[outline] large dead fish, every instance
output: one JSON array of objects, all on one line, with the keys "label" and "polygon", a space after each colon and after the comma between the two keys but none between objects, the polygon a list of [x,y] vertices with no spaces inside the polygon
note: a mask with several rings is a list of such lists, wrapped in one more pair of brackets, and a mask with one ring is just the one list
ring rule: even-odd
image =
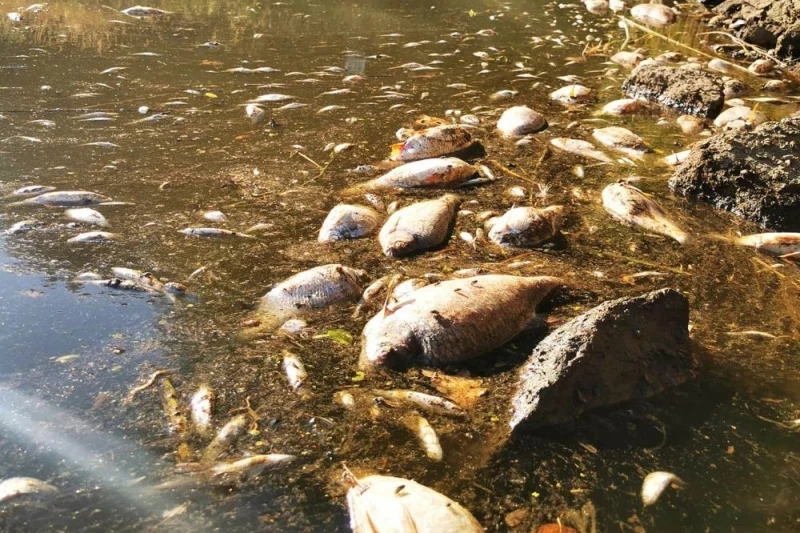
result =
[{"label": "large dead fish", "polygon": [[444,125],[433,127],[416,132],[403,142],[393,145],[390,159],[407,162],[447,155],[463,150],[473,144],[472,136],[466,129],[457,125]]},{"label": "large dead fish", "polygon": [[613,163],[613,160],[603,152],[599,150],[590,142],[578,139],[565,138],[559,137],[551,140],[551,145],[560,150],[577,155],[593,159],[607,163]]},{"label": "large dead fish", "polygon": [[107,219],[99,212],[90,208],[73,208],[65,210],[65,215],[69,218],[76,221],[98,226],[105,227],[109,226]]},{"label": "large dead fish", "polygon": [[605,128],[595,129],[592,134],[594,138],[607,147],[614,149],[634,158],[641,158],[644,154],[652,151],[639,136],[635,134],[628,129],[616,126],[610,126]]},{"label": "large dead fish", "polygon": [[504,137],[515,137],[537,132],[546,128],[548,124],[544,116],[525,105],[520,106],[515,106],[505,110],[502,114],[497,123],[497,129]]},{"label": "large dead fish", "polygon": [[337,304],[357,300],[363,290],[362,286],[367,277],[365,271],[337,264],[329,264],[313,268],[294,275],[277,285],[260,299],[257,310],[259,325],[248,329],[243,332],[244,339],[256,337],[274,330],[287,320],[316,309],[322,309]]},{"label": "large dead fish", "polygon": [[384,254],[391,257],[400,257],[435,247],[443,243],[446,239],[460,201],[457,196],[448,194],[437,199],[419,202],[401,209],[392,214],[381,229],[379,235],[379,240]]},{"label": "large dead fish", "polygon": [[320,229],[318,237],[318,242],[330,242],[351,239],[355,239],[371,235],[375,232],[382,217],[376,210],[370,207],[360,205],[338,204],[329,212]]},{"label": "large dead fish", "polygon": [[605,187],[601,194],[604,209],[616,219],[627,224],[639,226],[649,231],[670,237],[683,244],[688,240],[689,235],[669,219],[659,204],[649,198],[639,189],[625,182],[621,181]]},{"label": "large dead fish", "polygon": [[630,12],[633,19],[646,25],[654,27],[662,27],[674,23],[676,19],[675,12],[667,6],[660,4],[640,4],[632,7]]},{"label": "large dead fish", "polygon": [[372,475],[359,479],[352,477],[351,481],[353,485],[346,494],[351,528],[355,533],[477,533],[484,531],[476,519],[462,506],[442,494],[411,480],[388,476]]},{"label": "large dead fish", "polygon": [[560,218],[564,207],[557,205],[541,209],[530,207],[520,207],[512,208],[501,216],[491,219],[487,223],[490,227],[488,234],[489,239],[502,246],[519,247],[534,247],[556,235],[560,225]]},{"label": "large dead fish", "polygon": [[476,174],[476,168],[468,163],[456,157],[448,157],[446,158],[431,158],[410,162],[395,168],[383,175],[366,183],[351,188],[349,192],[362,192],[372,190],[421,188],[447,188],[460,186]]},{"label": "large dead fish", "polygon": [[44,495],[57,493],[58,489],[52,485],[35,478],[29,477],[14,477],[0,481],[0,503],[26,495]]},{"label": "large dead fish", "polygon": [[86,191],[55,191],[42,194],[11,205],[40,205],[52,207],[67,207],[91,205],[96,205],[111,201],[111,198],[97,193]]},{"label": "large dead fish", "polygon": [[380,311],[365,326],[362,336],[362,351],[359,363],[363,369],[378,365],[389,366],[403,366],[416,362],[432,366],[442,366],[467,360],[483,354],[499,347],[520,333],[535,315],[535,307],[553,288],[564,284],[561,279],[550,277],[521,277],[506,275],[482,275],[473,277],[450,280],[417,289],[408,298]]}]

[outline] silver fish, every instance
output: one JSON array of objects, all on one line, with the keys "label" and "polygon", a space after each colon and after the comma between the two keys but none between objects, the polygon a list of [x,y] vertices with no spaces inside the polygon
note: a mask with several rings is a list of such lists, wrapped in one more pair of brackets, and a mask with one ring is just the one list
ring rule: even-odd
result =
[{"label": "silver fish", "polygon": [[288,100],[292,100],[296,97],[290,95],[274,93],[267,94],[261,95],[250,101],[250,103],[275,102],[287,101]]},{"label": "silver fish", "polygon": [[676,19],[674,11],[667,6],[660,4],[640,4],[632,7],[630,13],[633,19],[646,25],[654,27],[662,27],[673,23]]},{"label": "silver fish", "polygon": [[352,188],[350,192],[361,192],[368,190],[422,188],[426,187],[433,188],[445,188],[461,186],[468,180],[475,175],[477,171],[475,167],[458,158],[453,157],[424,159],[407,163],[391,170],[387,173],[375,179]]},{"label": "silver fish", "polygon": [[359,363],[361,368],[367,369],[377,365],[388,366],[403,366],[415,362],[433,366],[441,366],[468,360],[500,347],[521,332],[535,315],[535,307],[552,289],[563,284],[562,280],[552,277],[519,277],[507,275],[482,275],[469,278],[461,278],[442,282],[417,289],[409,298],[379,312],[365,326],[362,336],[362,351]]},{"label": "silver fish", "polygon": [[457,125],[441,125],[418,131],[401,143],[393,145],[390,159],[406,162],[437,157],[454,153],[465,149],[472,145],[474,141],[467,129]]},{"label": "silver fish", "polygon": [[71,219],[93,225],[97,225],[103,227],[108,227],[109,224],[106,218],[99,212],[90,208],[72,208],[65,211],[66,216]]},{"label": "silver fish", "polygon": [[603,145],[621,152],[631,157],[637,158],[641,158],[644,154],[652,151],[639,136],[624,128],[616,126],[611,126],[593,130],[592,136]]},{"label": "silver fish", "polygon": [[198,389],[192,396],[190,402],[190,414],[195,428],[200,435],[208,435],[212,425],[212,420],[215,396],[212,390],[206,385],[201,385]]},{"label": "silver fish", "polygon": [[320,229],[318,237],[318,242],[330,242],[349,239],[355,239],[373,234],[376,230],[382,218],[378,212],[370,207],[358,205],[339,204],[329,212]]},{"label": "silver fish", "polygon": [[55,191],[46,193],[24,200],[18,204],[28,204],[41,205],[55,207],[69,207],[78,206],[95,205],[111,201],[111,198],[97,193],[85,191]]},{"label": "silver fish", "polygon": [[0,481],[0,503],[7,501],[26,495],[41,495],[54,494],[59,490],[56,487],[38,479],[29,477],[14,477]]},{"label": "silver fish", "polygon": [[157,8],[142,6],[137,5],[132,7],[121,10],[121,13],[136,18],[152,16],[159,16],[172,13]]},{"label": "silver fish", "polygon": [[295,392],[299,391],[305,383],[308,375],[302,362],[297,356],[288,351],[284,351],[283,356],[283,367],[290,385]]},{"label": "silver fish", "polygon": [[780,232],[765,233],[746,235],[737,238],[733,241],[738,245],[749,246],[776,255],[790,255],[800,253],[800,233]]},{"label": "silver fish", "polygon": [[448,399],[437,396],[410,390],[382,390],[376,389],[371,392],[381,397],[405,403],[412,405],[424,411],[435,414],[460,417],[466,414],[460,407]]},{"label": "silver fish", "polygon": [[222,238],[234,237],[249,238],[255,238],[254,236],[247,234],[218,228],[199,227],[195,228],[187,228],[177,231],[186,235],[199,237]]},{"label": "silver fish", "polygon": [[287,465],[295,461],[297,457],[293,455],[281,454],[264,454],[247,457],[236,461],[225,463],[218,463],[212,466],[209,471],[214,478],[234,476],[254,477],[260,474],[264,469]]},{"label": "silver fish", "polygon": [[551,140],[551,145],[558,149],[577,155],[590,158],[607,163],[613,163],[613,160],[607,155],[598,149],[591,143],[587,141],[577,139],[563,138],[559,137]]},{"label": "silver fish", "polygon": [[379,240],[384,254],[391,257],[399,257],[426,250],[441,245],[446,239],[460,201],[458,197],[451,195],[445,195],[440,198],[416,203],[394,212],[389,218],[380,231]]},{"label": "silver fish", "polygon": [[649,231],[670,237],[683,244],[688,240],[689,235],[669,219],[659,204],[649,198],[639,189],[623,181],[605,186],[601,196],[604,208],[616,219],[626,224],[637,225]]},{"label": "silver fish", "polygon": [[101,231],[93,231],[80,234],[67,240],[70,243],[92,243],[105,242],[116,239],[117,234]]},{"label": "silver fish", "polygon": [[34,185],[30,185],[23,187],[19,188],[10,193],[11,196],[29,196],[40,195],[49,192],[53,191],[57,188],[52,186]]},{"label": "silver fish", "polygon": [[488,234],[489,239],[502,246],[523,247],[534,247],[556,235],[560,225],[560,218],[563,211],[563,206],[550,206],[544,209],[539,209],[532,207],[522,207],[512,208],[501,216],[493,219]]},{"label": "silver fish", "polygon": [[12,235],[29,231],[42,224],[42,223],[35,220],[24,220],[13,224],[9,229],[5,230],[5,234]]}]

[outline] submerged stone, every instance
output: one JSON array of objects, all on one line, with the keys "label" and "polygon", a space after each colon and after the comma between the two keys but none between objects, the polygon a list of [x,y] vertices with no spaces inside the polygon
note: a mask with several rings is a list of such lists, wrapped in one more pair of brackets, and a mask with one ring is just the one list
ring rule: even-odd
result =
[{"label": "submerged stone", "polygon": [[707,118],[715,118],[722,109],[724,100],[723,83],[719,77],[702,70],[693,70],[659,65],[651,62],[642,62],[623,83],[622,90],[629,98],[641,98],[658,103],[663,106],[681,113]]}]

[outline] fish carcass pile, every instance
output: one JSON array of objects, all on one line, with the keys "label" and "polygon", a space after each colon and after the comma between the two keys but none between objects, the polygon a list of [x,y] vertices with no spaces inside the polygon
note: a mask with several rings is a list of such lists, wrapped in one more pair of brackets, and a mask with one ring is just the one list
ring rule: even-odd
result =
[{"label": "fish carcass pile", "polygon": [[[457,219],[474,219],[475,230],[458,232],[458,238],[475,247],[496,247],[519,260],[456,273],[448,279],[438,275],[408,278],[396,273],[375,279],[359,264],[324,263],[280,281],[258,301],[256,310],[238,336],[242,343],[280,334],[294,338],[321,309],[356,304],[354,316],[372,315],[362,329],[360,355],[353,368],[366,383],[378,383],[411,367],[436,367],[435,377],[469,360],[494,352],[516,338],[537,319],[537,306],[560,287],[564,293],[580,285],[578,276],[522,275],[503,273],[535,268],[531,250],[553,246],[557,239],[566,239],[560,230],[572,207],[562,205],[524,206],[531,195],[518,183],[508,189],[513,200],[504,212],[473,212],[470,196],[475,187],[502,187],[524,177],[486,154],[479,137],[522,147],[540,138],[557,117],[546,117],[527,104],[505,107],[490,127],[485,116],[448,112],[444,118],[424,115],[398,129],[387,159],[371,167],[381,175],[338,192],[341,200],[320,223],[317,247],[354,239],[373,239],[388,263],[411,264],[422,254],[447,250]],[[175,455],[180,476],[161,485],[164,490],[202,481],[223,484],[252,478],[266,469],[283,468],[301,461],[297,455],[252,453],[233,460],[238,440],[257,424],[258,415],[250,408],[226,421],[215,433],[215,392],[205,384],[197,389],[186,407],[165,372],[156,372],[132,391],[126,402],[134,402],[139,393],[160,382],[162,402],[171,430],[181,438]],[[597,198],[612,219],[642,231],[689,246],[697,239],[720,236],[694,234],[637,185],[631,170],[660,158],[668,165],[679,164],[687,154],[659,157],[642,137],[619,125],[593,128],[590,138],[550,137],[544,147],[542,160],[552,151],[572,154],[588,165],[602,165],[615,175]],[[382,475],[356,476],[345,466],[348,490],[346,499],[353,531],[483,531],[479,522],[461,504],[412,480]],[[343,388],[330,399],[347,411],[394,423],[412,433],[429,461],[441,461],[447,453],[426,415],[467,418],[478,396],[445,398],[420,391],[377,387]],[[725,83],[728,108],[713,120],[699,112],[670,117],[656,94],[613,101],[596,112],[605,117],[662,112],[690,135],[715,129],[750,131],[768,118],[743,104],[728,77]],[[65,216],[77,223],[109,228],[108,219],[92,207],[127,204],[90,191],[60,191],[48,186],[30,185],[10,193],[20,206],[66,207]],[[184,284],[160,280],[151,273],[115,266],[109,278],[90,272],[75,277],[75,283],[148,293],[177,302],[189,298]],[[796,258],[800,248],[799,233],[774,232],[736,237],[733,242],[788,259]],[[309,399],[314,374],[295,353],[285,349],[281,358],[291,399]],[[664,66],[694,70],[704,68],[696,60],[674,67],[681,54],[671,53],[649,60],[642,51],[620,51],[610,60],[627,70]],[[676,22],[676,11],[657,3],[632,6],[630,16],[639,24],[658,29]],[[589,107],[595,90],[573,81],[550,93],[550,99],[568,110]],[[188,237],[257,240],[258,226],[240,232],[213,227],[191,227],[177,230]],[[678,477],[665,471],[647,479],[642,494],[645,505],[652,505],[667,486],[681,484]],[[34,492],[55,492],[55,487],[27,478],[15,478],[0,500]],[[265,117],[264,105],[293,99],[273,92],[253,99],[244,106],[246,116],[255,124]],[[89,231],[67,239],[71,244],[112,243],[121,236],[107,231]],[[628,9],[624,1],[586,0],[586,9],[595,14]],[[160,16],[168,12],[137,5],[122,12],[132,17]],[[37,229],[37,220],[18,221],[6,231],[9,236]],[[717,72],[733,70],[732,63],[717,58],[706,67]],[[517,91],[501,90],[488,97],[493,103],[515,97]],[[221,223],[227,217],[218,210],[204,213],[205,220]],[[468,378],[451,378],[461,386],[478,386]],[[201,451],[191,449],[200,437],[206,444]],[[385,195],[399,195],[400,199],[385,205]],[[351,148],[343,144],[331,148],[336,154]],[[424,199],[406,201],[414,194],[426,194]]]}]

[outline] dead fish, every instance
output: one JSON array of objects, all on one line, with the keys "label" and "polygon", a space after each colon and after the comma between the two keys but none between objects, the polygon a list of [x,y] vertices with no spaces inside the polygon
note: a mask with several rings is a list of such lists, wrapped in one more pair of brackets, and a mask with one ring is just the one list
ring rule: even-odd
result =
[{"label": "dead fish", "polygon": [[497,123],[497,129],[504,137],[515,137],[537,132],[546,128],[548,124],[544,116],[525,105],[520,106],[515,106],[505,110],[502,114]]},{"label": "dead fish", "polygon": [[604,14],[609,10],[609,4],[608,0],[584,0],[584,4],[588,12],[599,15]]},{"label": "dead fish", "polygon": [[253,239],[257,237],[247,234],[218,228],[200,227],[195,228],[187,228],[177,231],[180,233],[190,236],[201,237],[220,238],[237,237]]},{"label": "dead fish", "polygon": [[748,66],[748,70],[753,73],[757,75],[764,75],[770,73],[774,69],[775,65],[771,60],[762,58],[756,60]]},{"label": "dead fish", "polygon": [[733,239],[735,244],[752,247],[758,250],[777,255],[788,255],[800,252],[800,233],[780,232],[765,233],[746,235]]},{"label": "dead fish", "polygon": [[591,89],[579,84],[575,83],[571,85],[563,87],[550,93],[550,99],[563,104],[574,105],[586,100],[591,95]]},{"label": "dead fish", "polygon": [[371,392],[386,399],[406,403],[426,412],[441,415],[461,417],[467,414],[457,405],[448,399],[433,395],[410,390],[380,390],[376,389]]},{"label": "dead fish", "polygon": [[602,144],[610,148],[614,149],[634,158],[641,158],[643,154],[652,151],[639,136],[624,128],[616,126],[611,126],[593,130],[592,136]]},{"label": "dead fish", "polygon": [[28,124],[40,126],[48,128],[56,127],[56,123],[54,121],[45,119],[39,119],[35,120],[32,120],[25,123]]},{"label": "dead fish", "polygon": [[99,204],[111,201],[111,198],[100,194],[86,191],[55,191],[46,193],[24,200],[18,204],[34,204],[55,207],[67,207]]},{"label": "dead fish", "polygon": [[125,267],[112,267],[112,271],[115,276],[120,279],[133,281],[143,286],[148,287],[154,290],[162,292],[165,290],[164,285],[156,276],[149,272],[145,272]]},{"label": "dead fish", "polygon": [[675,153],[669,155],[664,158],[665,163],[671,166],[676,166],[682,163],[687,160],[692,151],[690,149]]},{"label": "dead fish", "polygon": [[630,14],[633,19],[648,26],[655,27],[662,27],[674,23],[676,18],[674,11],[665,5],[659,4],[640,4],[631,8]]},{"label": "dead fish", "polygon": [[318,237],[318,242],[330,242],[351,239],[355,239],[371,235],[375,232],[382,218],[378,212],[370,207],[360,205],[338,204],[329,212],[320,229]]},{"label": "dead fish", "polygon": [[703,131],[705,124],[704,120],[698,117],[691,115],[681,115],[675,120],[684,134],[691,135],[696,135]]},{"label": "dead fish", "polygon": [[35,220],[24,220],[14,224],[6,230],[5,229],[5,234],[12,235],[29,231],[42,224],[42,223]]},{"label": "dead fish", "polygon": [[68,243],[94,243],[105,242],[116,239],[118,235],[117,234],[101,231],[93,231],[91,232],[85,232],[77,235],[67,240]]},{"label": "dead fish", "polygon": [[416,132],[403,142],[393,145],[390,159],[406,162],[437,157],[454,153],[465,149],[473,144],[472,135],[464,128],[457,125],[443,125],[433,127]]},{"label": "dead fish", "polygon": [[351,475],[352,486],[347,493],[347,502],[351,528],[354,533],[375,533],[382,532],[415,533],[480,533],[484,531],[480,524],[465,508],[442,494],[408,479],[387,476],[373,475],[358,479]]},{"label": "dead fish", "polygon": [[362,336],[362,351],[359,364],[364,370],[376,366],[403,366],[416,362],[431,366],[442,366],[471,359],[497,348],[509,341],[522,331],[535,315],[535,307],[553,288],[564,284],[561,279],[550,277],[519,277],[507,275],[482,275],[469,278],[461,278],[442,282],[417,289],[409,298],[379,312],[365,326]]},{"label": "dead fish", "polygon": [[190,402],[190,414],[195,428],[200,435],[205,436],[210,432],[212,425],[212,419],[214,407],[215,396],[211,388],[206,385],[201,385],[192,396]]},{"label": "dead fish", "polygon": [[458,197],[449,194],[437,199],[419,202],[403,208],[393,213],[381,229],[379,235],[379,240],[384,254],[391,257],[400,257],[427,250],[443,243],[446,239],[460,201]]},{"label": "dead fish", "polygon": [[105,279],[93,278],[85,277],[89,272],[76,279],[76,281],[90,285],[105,287],[117,290],[123,290],[135,292],[152,293],[158,292],[148,286],[144,286],[134,281],[117,278]]},{"label": "dead fish", "polygon": [[609,58],[610,61],[628,69],[632,69],[646,58],[638,52],[624,51],[620,51]]},{"label": "dead fish", "polygon": [[71,219],[76,221],[108,228],[109,224],[106,218],[99,212],[90,208],[72,208],[65,211],[66,216]]},{"label": "dead fish", "polygon": [[308,376],[305,368],[301,360],[295,355],[290,352],[285,350],[283,353],[283,367],[290,385],[293,390],[297,392],[302,388],[306,381]]},{"label": "dead fish", "polygon": [[266,114],[265,110],[256,104],[250,103],[245,106],[245,114],[250,120],[252,124],[256,124],[265,118]]},{"label": "dead fish", "polygon": [[617,116],[623,116],[637,113],[645,107],[645,103],[641,100],[625,98],[627,99],[620,99],[609,102],[603,107],[600,113],[601,114]]},{"label": "dead fish", "polygon": [[560,226],[560,219],[564,206],[556,205],[541,209],[530,207],[519,207],[510,209],[500,217],[495,218],[488,232],[489,239],[502,246],[519,247],[534,247],[552,238],[557,232]]},{"label": "dead fish", "polygon": [[601,195],[604,208],[612,217],[626,224],[637,225],[649,231],[670,237],[683,244],[688,240],[689,235],[670,220],[658,203],[649,198],[639,189],[625,182],[620,181],[605,187]]},{"label": "dead fish", "polygon": [[106,148],[119,148],[119,145],[108,141],[96,141],[94,142],[89,142],[81,144],[81,146],[99,147]]},{"label": "dead fish", "polygon": [[203,218],[210,221],[217,222],[223,222],[227,220],[226,215],[220,211],[216,210],[217,211],[209,211],[202,214]]},{"label": "dead fish", "polygon": [[10,196],[34,196],[53,191],[57,188],[52,186],[34,185],[30,185],[23,187],[19,188],[10,193]]},{"label": "dead fish", "polygon": [[169,379],[165,377],[161,380],[162,392],[162,400],[163,408],[168,420],[171,430],[179,434],[185,434],[187,427],[187,420],[180,408],[177,392]]},{"label": "dead fish", "polygon": [[320,114],[342,109],[346,109],[346,106],[340,105],[329,105],[321,108],[315,113]]},{"label": "dead fish", "polygon": [[656,503],[660,496],[669,486],[678,486],[683,485],[683,481],[674,474],[670,472],[657,471],[648,474],[644,479],[641,491],[641,496],[644,507]]},{"label": "dead fish", "polygon": [[428,458],[435,461],[441,461],[443,457],[443,450],[436,432],[430,424],[427,419],[416,413],[411,413],[401,417],[400,422],[416,435]]},{"label": "dead fish", "polygon": [[243,414],[239,414],[232,418],[229,422],[225,424],[212,441],[205,449],[202,454],[202,462],[210,462],[214,461],[231,448],[245,432],[247,428],[247,417]]},{"label": "dead fish", "polygon": [[129,16],[139,18],[137,17],[159,16],[167,14],[171,14],[171,12],[166,11],[156,8],[144,6],[137,6],[139,5],[121,10],[121,14],[122,13]]},{"label": "dead fish", "polygon": [[729,62],[721,59],[715,58],[708,61],[707,65],[708,69],[717,72],[724,74],[733,74],[738,70]]},{"label": "dead fish", "polygon": [[1,503],[26,495],[42,495],[55,494],[58,490],[55,486],[35,478],[29,477],[14,477],[0,481],[0,503]]},{"label": "dead fish", "polygon": [[514,90],[500,90],[489,96],[489,101],[494,101],[512,98],[518,94],[518,91]]},{"label": "dead fish", "polygon": [[722,112],[715,118],[714,123],[715,127],[727,130],[735,129],[752,128],[768,120],[765,114],[745,106],[735,106],[727,109]]},{"label": "dead fish", "polygon": [[281,454],[263,454],[248,457],[232,462],[214,464],[209,470],[209,472],[214,478],[225,477],[234,475],[238,476],[253,477],[260,475],[263,470],[289,464],[295,461],[297,457],[293,455]]},{"label": "dead fish", "polygon": [[129,67],[110,67],[100,72],[101,75],[110,74],[118,72],[125,70]]},{"label": "dead fish", "polygon": [[558,137],[551,140],[551,145],[561,150],[577,155],[590,158],[607,163],[613,163],[613,160],[607,155],[601,151],[595,148],[593,144],[587,141],[576,139]]},{"label": "dead fish", "polygon": [[457,187],[462,185],[475,175],[477,171],[474,166],[458,158],[453,157],[424,159],[406,163],[371,181],[354,187],[351,192],[361,192],[368,190],[422,188],[426,187],[435,188],[442,188]]},{"label": "dead fish", "polygon": [[295,97],[289,95],[277,93],[272,93],[268,94],[261,95],[251,100],[249,103],[276,102],[286,101],[295,99]]}]

